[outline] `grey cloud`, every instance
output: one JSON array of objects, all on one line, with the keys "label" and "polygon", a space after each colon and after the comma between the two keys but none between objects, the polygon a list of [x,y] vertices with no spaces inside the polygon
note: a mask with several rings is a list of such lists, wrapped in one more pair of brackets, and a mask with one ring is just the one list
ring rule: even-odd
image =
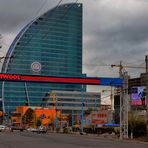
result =
[{"label": "grey cloud", "polygon": [[[126,5],[126,7],[119,5],[118,4],[118,9],[114,9],[114,7],[107,5],[108,0],[106,3],[102,8],[102,5],[97,7],[99,8],[97,9],[94,7],[93,11],[90,12],[86,11],[87,13],[87,18],[84,19],[85,27],[84,46],[84,53],[85,55],[89,52],[91,52],[95,53],[93,57],[91,53],[90,56],[86,56],[83,60],[98,63],[104,61],[109,63],[116,62],[122,60],[129,60],[129,61],[133,58],[137,58],[137,54],[139,58],[144,58],[144,54],[147,53],[139,49],[146,49],[145,43],[148,41],[148,31],[147,26],[148,22],[148,18],[146,14],[148,13],[148,7],[143,1],[131,1],[131,5]],[[135,3],[135,10],[132,4],[133,3],[134,4]],[[123,2],[121,0],[117,2]]]},{"label": "grey cloud", "polygon": [[[4,33],[8,31],[13,31],[18,30],[32,19],[38,15],[44,12],[54,6],[55,2],[54,0],[49,1],[49,0],[14,0],[1,0],[0,3],[0,31]],[[43,5],[43,7],[45,9],[41,9]],[[44,7],[43,4],[44,4],[45,4]],[[46,4],[45,3],[46,1]]]},{"label": "grey cloud", "polygon": [[[127,1],[123,0],[79,0],[79,2],[83,2],[84,8],[84,16],[83,20],[84,34],[84,38],[83,59],[84,63],[96,64],[101,65],[117,64],[120,60],[132,62],[144,59],[144,55],[148,53],[147,49],[148,45],[148,10],[147,0],[131,0]],[[39,15],[45,12],[56,5],[60,1],[58,0],[12,0],[0,0],[0,30],[6,37],[5,42],[12,33],[14,36],[18,33],[20,29],[37,15]],[[84,72],[91,76],[118,76],[118,71],[106,66],[107,67],[92,66],[84,65]],[[75,2],[75,0],[63,0],[63,3],[70,2]],[[46,5],[40,10],[44,3],[46,1]],[[11,42],[13,37],[11,35]]]}]

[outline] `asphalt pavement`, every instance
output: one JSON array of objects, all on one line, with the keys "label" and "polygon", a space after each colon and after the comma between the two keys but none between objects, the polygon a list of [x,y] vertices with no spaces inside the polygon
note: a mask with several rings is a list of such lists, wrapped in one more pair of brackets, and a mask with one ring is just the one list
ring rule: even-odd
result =
[{"label": "asphalt pavement", "polygon": [[148,143],[144,143],[135,141],[121,141],[113,139],[105,138],[100,138],[95,136],[83,135],[77,135],[61,134],[51,133],[41,134],[29,132],[22,132],[16,131],[14,132],[1,132],[0,135],[0,148],[133,148],[148,148]]}]

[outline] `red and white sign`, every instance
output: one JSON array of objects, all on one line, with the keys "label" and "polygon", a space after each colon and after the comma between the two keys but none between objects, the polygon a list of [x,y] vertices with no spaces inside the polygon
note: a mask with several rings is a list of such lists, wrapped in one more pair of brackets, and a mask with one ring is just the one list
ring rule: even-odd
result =
[{"label": "red and white sign", "polygon": [[77,84],[92,85],[100,85],[101,81],[100,79],[96,78],[88,78],[66,77],[49,76],[45,76],[33,75],[28,75],[12,74],[2,74],[1,72],[0,77],[0,81],[19,81],[32,82],[36,82],[51,83],[72,83]]},{"label": "red and white sign", "polygon": [[[31,75],[14,74],[12,74],[0,73],[0,81],[17,81],[22,82],[20,81],[30,82],[34,82],[51,83],[69,83],[76,84],[93,85],[99,85],[110,86],[112,83],[113,85],[111,86],[116,86],[118,85],[122,86],[122,83],[123,79],[117,78],[103,78],[83,77],[67,77],[53,76]],[[37,62],[34,66],[33,64],[34,70],[36,69],[36,72],[40,70],[41,66],[37,65],[36,66]],[[119,82],[120,80],[120,84]]]},{"label": "red and white sign", "polygon": [[99,111],[97,112],[93,112],[92,115],[92,124],[96,124],[94,125],[99,124],[105,124],[109,122],[110,122],[111,112],[109,111]]}]

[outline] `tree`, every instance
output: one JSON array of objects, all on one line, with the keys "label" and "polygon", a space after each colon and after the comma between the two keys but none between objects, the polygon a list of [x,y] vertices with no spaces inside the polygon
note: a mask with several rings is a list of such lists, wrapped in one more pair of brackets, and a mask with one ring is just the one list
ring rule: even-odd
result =
[{"label": "tree", "polygon": [[27,110],[22,118],[24,124],[31,124],[33,120],[34,116],[33,114],[33,110],[31,108],[27,108],[29,109]]},{"label": "tree", "polygon": [[90,115],[93,110],[92,108],[89,108],[84,112],[85,116],[86,116]]},{"label": "tree", "polygon": [[72,126],[72,116],[73,115],[69,114],[67,119],[69,123],[69,126]]},{"label": "tree", "polygon": [[36,124],[37,127],[41,126],[42,122],[41,119],[37,119]]},{"label": "tree", "polygon": [[129,119],[128,123],[129,127],[129,133],[131,134],[131,138],[145,135],[146,133],[146,124],[144,118],[145,117],[142,117],[134,115],[133,111],[129,112]]}]

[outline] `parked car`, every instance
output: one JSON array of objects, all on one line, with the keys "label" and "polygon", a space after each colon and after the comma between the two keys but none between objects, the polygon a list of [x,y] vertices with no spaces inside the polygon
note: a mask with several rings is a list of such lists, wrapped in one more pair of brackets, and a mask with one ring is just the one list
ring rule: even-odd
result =
[{"label": "parked car", "polygon": [[26,131],[33,132],[37,132],[38,130],[38,129],[30,127],[26,129],[28,130]]},{"label": "parked car", "polygon": [[47,127],[43,126],[41,126],[39,127],[37,132],[40,133],[47,133]]},{"label": "parked car", "polygon": [[7,127],[8,126],[2,125],[0,125],[0,132],[4,131]]},{"label": "parked car", "polygon": [[13,132],[15,130],[20,130],[21,132],[25,130],[25,128],[24,127],[16,126],[11,126],[11,131]]},{"label": "parked car", "polygon": [[41,126],[37,128],[34,128],[30,127],[26,130],[30,132],[42,133],[46,133],[47,132],[47,128],[45,126]]}]

